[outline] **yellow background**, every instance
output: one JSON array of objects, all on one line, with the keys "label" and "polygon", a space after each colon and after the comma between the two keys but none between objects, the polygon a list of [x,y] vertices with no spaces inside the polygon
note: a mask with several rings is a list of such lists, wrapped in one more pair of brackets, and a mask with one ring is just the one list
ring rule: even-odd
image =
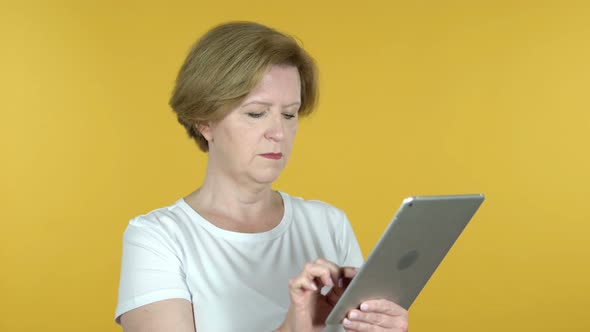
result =
[{"label": "yellow background", "polygon": [[590,1],[354,1],[247,1],[41,1],[3,2],[0,6],[0,140],[1,144],[0,331],[119,331],[113,320],[118,284],[122,233],[131,217],[171,203],[200,184],[207,159],[187,137],[167,105],[173,81],[191,43],[211,26],[229,20],[255,20],[296,35],[317,60],[321,71],[321,101],[317,115],[302,121],[291,163],[275,187],[292,194],[327,201],[347,211],[366,255],[406,195],[485,192],[487,200],[410,310],[411,331],[589,331],[590,229],[590,155],[587,148],[590,138]]}]

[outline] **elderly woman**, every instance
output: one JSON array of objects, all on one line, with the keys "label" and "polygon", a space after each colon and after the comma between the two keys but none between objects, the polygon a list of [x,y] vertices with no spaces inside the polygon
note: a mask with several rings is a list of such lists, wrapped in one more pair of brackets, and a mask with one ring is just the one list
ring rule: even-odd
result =
[{"label": "elderly woman", "polygon": [[[324,329],[327,315],[362,262],[362,255],[348,220],[341,210],[319,201],[309,201],[272,190],[271,185],[277,179],[289,159],[300,117],[310,114],[317,99],[317,74],[313,59],[290,37],[257,23],[237,22],[216,27],[203,36],[192,49],[179,73],[170,103],[180,122],[202,150],[209,154],[206,176],[200,187],[175,203],[131,220],[124,235],[122,265],[116,320],[127,331],[302,331],[319,331]],[[385,300],[372,300],[349,312],[342,325],[346,331],[407,331],[407,312],[396,304]]]}]

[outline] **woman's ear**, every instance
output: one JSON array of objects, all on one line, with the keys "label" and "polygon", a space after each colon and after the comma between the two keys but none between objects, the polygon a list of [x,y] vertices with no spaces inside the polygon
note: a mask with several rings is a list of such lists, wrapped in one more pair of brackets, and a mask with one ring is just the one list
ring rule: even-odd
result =
[{"label": "woman's ear", "polygon": [[196,130],[209,142],[213,141],[213,137],[210,123],[206,122],[208,123],[201,123],[195,124]]}]

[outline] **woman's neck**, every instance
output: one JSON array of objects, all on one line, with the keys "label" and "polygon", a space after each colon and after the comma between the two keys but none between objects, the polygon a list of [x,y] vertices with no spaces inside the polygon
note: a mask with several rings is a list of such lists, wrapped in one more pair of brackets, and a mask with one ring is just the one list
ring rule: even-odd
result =
[{"label": "woman's neck", "polygon": [[202,186],[186,197],[185,201],[202,216],[214,225],[227,230],[245,232],[262,232],[272,229],[281,221],[284,209],[282,199],[278,193],[273,191],[270,184],[252,184],[246,185],[226,176],[215,176],[208,172]]}]

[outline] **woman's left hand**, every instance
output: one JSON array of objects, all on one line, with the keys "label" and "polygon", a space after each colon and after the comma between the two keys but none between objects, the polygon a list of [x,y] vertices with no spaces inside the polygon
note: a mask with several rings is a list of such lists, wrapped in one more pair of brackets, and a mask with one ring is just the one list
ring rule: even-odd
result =
[{"label": "woman's left hand", "polygon": [[361,303],[360,310],[354,309],[349,311],[343,322],[345,331],[355,331],[357,332],[372,331],[408,332],[408,312],[403,308],[393,302],[381,299],[382,300],[371,300]]}]

